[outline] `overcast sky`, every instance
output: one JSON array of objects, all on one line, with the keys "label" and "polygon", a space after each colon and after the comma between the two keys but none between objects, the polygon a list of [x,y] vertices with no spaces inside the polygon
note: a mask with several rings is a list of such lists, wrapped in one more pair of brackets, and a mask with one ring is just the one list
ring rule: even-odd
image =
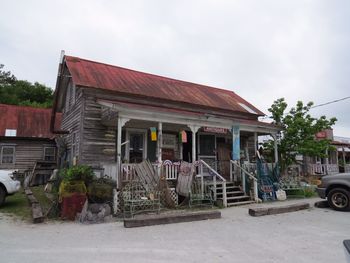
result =
[{"label": "overcast sky", "polygon": [[[0,62],[20,79],[25,79],[32,82],[37,81],[55,87],[60,50],[65,50],[66,54],[174,78],[232,90],[268,114],[267,110],[276,98],[285,97],[289,105],[295,105],[297,100],[312,101],[318,104],[350,96],[349,80],[350,76],[350,1],[294,0],[282,0],[266,1],[262,0],[222,1],[218,0],[182,1],[149,0],[139,1],[72,1],[32,1],[0,0]],[[338,117],[338,121],[334,129],[335,135],[350,137],[350,99],[333,104],[313,109],[312,113],[316,116]]]}]

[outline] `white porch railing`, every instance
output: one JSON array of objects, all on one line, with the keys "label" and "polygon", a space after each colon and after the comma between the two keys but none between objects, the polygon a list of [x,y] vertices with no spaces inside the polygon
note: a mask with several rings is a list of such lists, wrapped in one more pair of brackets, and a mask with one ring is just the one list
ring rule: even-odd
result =
[{"label": "white porch railing", "polygon": [[206,183],[209,184],[213,185],[214,197],[215,202],[217,199],[217,184],[222,184],[222,193],[223,203],[224,207],[227,207],[227,202],[226,183],[226,179],[223,177],[213,168],[203,160],[199,160],[198,162],[197,160],[198,166],[197,177],[200,177],[201,181],[201,193],[204,194],[204,177],[208,178],[207,179]]},{"label": "white porch railing", "polygon": [[334,174],[339,173],[339,168],[337,164],[308,164],[307,169],[308,169],[308,173],[312,175],[330,175]]},{"label": "white porch railing", "polygon": [[231,160],[230,159],[231,168],[231,172],[232,172],[236,174],[237,170],[242,177],[242,186],[243,190],[245,193],[246,195],[246,177],[247,175],[249,179],[253,181],[253,191],[254,197],[253,197],[255,202],[258,202],[258,186],[257,179],[254,175],[254,174],[250,172],[240,165],[239,162]]},{"label": "white porch railing", "polygon": [[136,177],[135,164],[124,163],[122,164],[121,165],[121,182],[129,182],[135,179]]},{"label": "white porch railing", "polygon": [[[136,178],[135,167],[134,169],[135,164],[125,163],[124,162],[121,166],[121,170],[122,170],[121,174],[121,178],[122,182],[128,182],[135,179]],[[176,180],[178,176],[179,168],[179,164],[175,163],[176,164],[165,163],[167,164],[163,164],[163,171],[167,180]],[[152,165],[156,172],[158,165],[157,163],[156,163],[152,163]]]},{"label": "white porch railing", "polygon": [[349,173],[350,171],[350,164],[345,164],[344,168],[344,172],[347,173]]},{"label": "white porch railing", "polygon": [[[197,177],[200,177],[201,183],[201,187],[202,195],[204,192],[204,178],[206,179],[206,183],[213,185],[214,197],[215,201],[217,198],[217,184],[222,184],[222,188],[223,202],[224,207],[227,207],[226,182],[225,178],[224,178],[214,169],[203,160],[200,160],[196,162],[197,168]],[[179,163],[166,163],[162,165],[166,180],[176,180],[178,176],[179,170]],[[126,182],[130,181],[136,178],[136,174],[134,166],[136,164],[125,164],[125,163],[121,165],[121,181]],[[154,163],[153,166],[156,171],[158,164]]]}]

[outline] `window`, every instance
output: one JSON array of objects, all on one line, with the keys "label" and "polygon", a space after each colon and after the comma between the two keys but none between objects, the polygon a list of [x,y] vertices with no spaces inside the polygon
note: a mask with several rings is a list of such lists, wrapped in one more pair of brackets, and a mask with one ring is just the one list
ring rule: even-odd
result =
[{"label": "window", "polygon": [[76,132],[73,132],[71,135],[72,142],[71,140],[72,148],[72,158],[76,157],[76,153],[77,149],[76,150],[77,146],[76,137]]},{"label": "window", "polygon": [[5,132],[5,136],[14,137],[16,136],[16,131],[17,133],[16,129],[6,129]]},{"label": "window", "polygon": [[15,147],[13,146],[3,146],[1,149],[1,164],[14,164],[15,162]]},{"label": "window", "polygon": [[47,161],[55,161],[55,147],[44,147],[44,160]]}]

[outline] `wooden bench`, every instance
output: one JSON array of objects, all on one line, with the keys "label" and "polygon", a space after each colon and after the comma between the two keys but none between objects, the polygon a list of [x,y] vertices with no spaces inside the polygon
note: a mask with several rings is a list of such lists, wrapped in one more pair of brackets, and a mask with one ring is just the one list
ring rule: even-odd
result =
[{"label": "wooden bench", "polygon": [[141,182],[134,181],[125,185],[125,186],[122,190],[122,195],[124,218],[132,217],[133,218],[135,214],[149,212],[154,212],[159,213],[161,204],[160,201],[160,191],[147,191],[144,187]]}]

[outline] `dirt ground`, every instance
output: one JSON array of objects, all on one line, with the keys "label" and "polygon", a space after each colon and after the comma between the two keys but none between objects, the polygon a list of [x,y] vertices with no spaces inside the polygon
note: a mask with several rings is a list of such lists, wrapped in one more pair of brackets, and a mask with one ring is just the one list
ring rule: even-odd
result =
[{"label": "dirt ground", "polygon": [[[280,262],[306,263],[315,262],[319,263],[326,262],[345,262],[345,255],[342,243],[343,239],[350,239],[350,213],[343,213],[334,211],[328,208],[317,208],[284,214],[260,217],[252,217],[248,215],[248,206],[222,209],[222,219],[194,222],[126,229],[121,222],[116,222],[103,224],[87,225],[72,223],[46,223],[38,225],[29,224],[12,220],[0,213],[0,262],[10,263],[15,262],[48,262],[52,263],[61,262],[114,262],[234,262]],[[279,202],[272,205],[288,204],[307,201],[313,205],[317,198],[304,200]],[[272,204],[263,204],[268,207]]]}]

